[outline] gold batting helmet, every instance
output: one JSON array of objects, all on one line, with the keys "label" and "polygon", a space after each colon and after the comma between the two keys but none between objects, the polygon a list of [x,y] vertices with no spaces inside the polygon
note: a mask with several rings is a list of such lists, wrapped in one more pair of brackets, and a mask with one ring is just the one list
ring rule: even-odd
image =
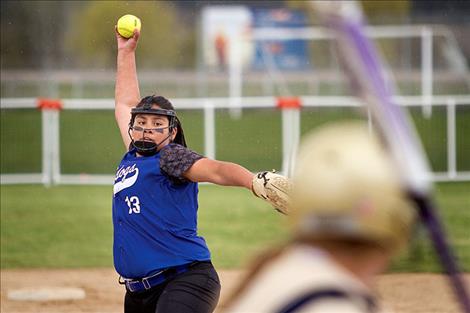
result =
[{"label": "gold batting helmet", "polygon": [[306,136],[301,145],[294,172],[293,183],[294,184],[291,203],[292,212],[291,216],[295,230],[299,235],[311,238],[334,239],[356,239],[375,243],[387,249],[400,248],[408,239],[416,217],[416,213],[402,188],[392,161],[377,136],[369,131],[367,125],[361,122],[345,122],[338,124],[325,126]]}]

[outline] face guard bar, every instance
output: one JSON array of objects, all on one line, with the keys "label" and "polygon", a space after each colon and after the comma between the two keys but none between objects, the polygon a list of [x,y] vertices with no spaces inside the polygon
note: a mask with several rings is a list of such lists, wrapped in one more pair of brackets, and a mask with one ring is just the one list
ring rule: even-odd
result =
[{"label": "face guard bar", "polygon": [[[134,108],[131,109],[131,120],[130,120],[128,133],[131,138],[131,142],[132,146],[136,148],[138,153],[145,156],[149,156],[154,155],[157,151],[159,145],[171,136],[171,132],[175,126],[176,116],[176,112],[173,110],[162,109],[158,108],[159,109],[152,108],[152,104],[145,103],[143,106]],[[159,143],[148,142],[141,140],[134,141],[130,135],[131,128],[137,131],[143,131],[147,129],[145,129],[137,126],[133,126],[135,118],[139,114],[147,114],[168,116],[169,122],[169,126],[165,128],[169,128],[169,136]],[[149,129],[147,130],[157,131],[163,133],[163,128],[158,129]]]}]

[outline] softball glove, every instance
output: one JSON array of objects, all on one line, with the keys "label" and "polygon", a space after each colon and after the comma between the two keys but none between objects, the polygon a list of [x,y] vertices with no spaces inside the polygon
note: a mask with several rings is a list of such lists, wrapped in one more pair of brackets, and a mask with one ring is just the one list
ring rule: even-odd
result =
[{"label": "softball glove", "polygon": [[252,183],[252,191],[254,195],[267,201],[279,212],[286,215],[289,213],[289,195],[292,189],[292,182],[286,177],[275,173],[274,169],[272,172],[266,171],[257,173],[253,178]]}]

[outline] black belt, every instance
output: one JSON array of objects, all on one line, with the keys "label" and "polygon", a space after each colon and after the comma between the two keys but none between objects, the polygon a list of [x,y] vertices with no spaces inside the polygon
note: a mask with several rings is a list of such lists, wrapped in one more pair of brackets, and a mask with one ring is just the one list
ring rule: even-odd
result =
[{"label": "black belt", "polygon": [[131,292],[138,292],[150,289],[178,275],[186,272],[193,266],[199,263],[208,263],[211,261],[197,261],[194,262],[177,266],[168,268],[160,271],[150,276],[139,279],[124,279],[124,281],[119,280],[119,284],[125,284],[127,290]]}]

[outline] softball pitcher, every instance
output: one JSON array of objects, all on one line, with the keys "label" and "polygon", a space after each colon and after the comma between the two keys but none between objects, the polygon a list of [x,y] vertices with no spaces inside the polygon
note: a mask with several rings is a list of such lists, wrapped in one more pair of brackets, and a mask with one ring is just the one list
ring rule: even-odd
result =
[{"label": "softball pitcher", "polygon": [[182,125],[170,101],[162,96],[149,96],[140,98],[135,59],[135,53],[140,33],[136,30],[130,39],[122,38],[116,30],[117,46],[117,73],[115,91],[115,117],[127,151],[117,169],[114,185],[113,208],[114,241],[113,248],[115,269],[120,274],[120,281],[126,288],[124,312],[193,313],[212,312],[218,302],[220,287],[219,278],[211,262],[211,255],[204,239],[197,234],[198,187],[197,182],[211,182],[219,185],[244,187],[271,203],[277,210],[286,211],[286,193],[279,191],[289,187],[289,181],[283,176],[267,172],[254,175],[242,166],[232,163],[208,159],[187,148]]},{"label": "softball pitcher", "polygon": [[226,313],[285,313],[289,312],[330,313],[365,313],[386,311],[378,301],[374,289],[377,275],[386,269],[392,257],[405,245],[415,222],[415,213],[402,189],[391,161],[377,138],[370,135],[367,126],[353,122],[323,128],[308,136],[302,143],[294,173],[290,220],[292,225],[292,238],[288,244],[264,256],[252,267],[247,276],[224,306]]}]

